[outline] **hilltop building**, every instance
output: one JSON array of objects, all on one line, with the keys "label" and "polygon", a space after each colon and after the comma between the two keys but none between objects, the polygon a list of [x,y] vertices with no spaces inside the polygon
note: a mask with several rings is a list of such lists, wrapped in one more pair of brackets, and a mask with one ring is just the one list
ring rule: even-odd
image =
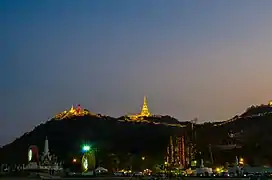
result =
[{"label": "hilltop building", "polygon": [[91,113],[88,110],[84,109],[82,109],[80,105],[79,106],[78,104],[76,109],[72,104],[72,106],[69,111],[66,111],[66,110],[60,113],[55,116],[55,119],[62,119],[69,118],[75,116],[79,116],[92,115],[96,115]]},{"label": "hilltop building", "polygon": [[140,113],[139,114],[127,115],[126,117],[132,120],[140,120],[144,118],[144,117],[148,117],[152,116],[152,115],[149,110],[148,107],[147,97],[145,96],[144,95],[144,100],[142,108]]}]

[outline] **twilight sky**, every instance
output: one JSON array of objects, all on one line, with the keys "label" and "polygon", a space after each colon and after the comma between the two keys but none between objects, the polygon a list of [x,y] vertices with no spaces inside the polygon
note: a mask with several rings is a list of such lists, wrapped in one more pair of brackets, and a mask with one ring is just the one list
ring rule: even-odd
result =
[{"label": "twilight sky", "polygon": [[271,73],[272,61],[272,0],[127,0],[0,0],[0,38],[2,43],[0,47],[1,108],[0,145],[10,141],[61,111],[70,108],[72,104],[79,104],[93,112],[116,116],[120,116],[126,113],[136,113],[140,111],[144,94],[148,96],[150,111],[155,114],[169,114],[181,120],[188,120],[198,117],[200,122],[225,120],[245,110],[249,105],[267,103],[272,97]]}]

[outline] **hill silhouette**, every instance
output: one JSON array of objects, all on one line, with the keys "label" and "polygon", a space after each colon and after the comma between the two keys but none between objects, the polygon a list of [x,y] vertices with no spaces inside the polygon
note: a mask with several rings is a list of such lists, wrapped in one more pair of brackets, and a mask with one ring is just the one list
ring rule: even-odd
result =
[{"label": "hill silhouette", "polygon": [[[134,158],[141,159],[142,156],[148,157],[150,161],[159,163],[164,161],[164,154],[169,140],[169,136],[174,135],[178,135],[184,133],[183,128],[172,126],[168,126],[164,124],[154,124],[147,121],[137,122],[130,122],[106,116],[100,116],[86,115],[82,116],[75,116],[60,120],[54,118],[49,121],[34,128],[34,130],[25,134],[10,144],[3,147],[0,151],[1,163],[27,163],[27,153],[29,145],[37,145],[41,154],[43,150],[45,137],[48,137],[50,151],[60,159],[67,161],[80,154],[82,144],[91,144],[97,151],[98,158],[105,167],[108,162],[103,159],[108,159],[110,154],[118,154],[124,159],[133,154]],[[175,119],[165,116],[166,122],[169,118],[173,121]],[[180,124],[186,124],[177,121]]]},{"label": "hill silhouette", "polygon": [[[211,144],[212,148],[213,154],[218,162],[228,162],[236,156],[244,157],[247,161],[247,163],[253,165],[268,164],[272,164],[272,156],[270,152],[272,151],[272,147],[270,145],[272,142],[272,133],[271,129],[272,125],[272,109],[270,105],[262,105],[258,106],[251,106],[243,113],[234,117],[229,120],[221,122],[215,123],[205,123],[199,126],[197,130],[197,135],[204,138],[198,138],[197,141],[198,147],[204,152],[206,152],[206,156],[209,156],[207,144]],[[220,144],[228,145],[235,144],[242,147],[236,148],[232,148],[228,149],[228,147],[221,146],[215,147]]]},{"label": "hill silhouette", "polygon": [[[267,164],[272,163],[271,147],[272,139],[272,115],[271,107],[267,105],[253,106],[249,108],[242,114],[224,122],[198,124],[194,125],[194,132],[192,130],[192,124],[189,122],[181,122],[174,118],[169,116],[156,116],[144,117],[139,120],[133,120],[129,119],[124,116],[119,118],[90,114],[85,109],[83,115],[79,116],[65,116],[64,120],[56,117],[46,122],[35,127],[33,131],[26,133],[15,141],[2,147],[0,151],[0,163],[27,163],[27,153],[29,145],[37,145],[40,152],[43,151],[45,137],[48,137],[50,151],[63,161],[68,162],[80,154],[82,144],[90,144],[96,150],[96,154],[99,164],[112,169],[112,159],[113,155],[119,159],[119,167],[127,167],[129,161],[135,167],[141,167],[141,157],[147,157],[145,163],[151,165],[163,163],[170,136],[178,136],[185,135],[189,143],[192,133],[196,134],[195,141],[197,149],[197,154],[196,158],[203,158],[207,161],[211,161],[210,152],[212,152],[214,163],[218,164],[221,163],[234,161],[235,156],[243,156],[248,164]],[[240,146],[231,147],[236,144]]]}]

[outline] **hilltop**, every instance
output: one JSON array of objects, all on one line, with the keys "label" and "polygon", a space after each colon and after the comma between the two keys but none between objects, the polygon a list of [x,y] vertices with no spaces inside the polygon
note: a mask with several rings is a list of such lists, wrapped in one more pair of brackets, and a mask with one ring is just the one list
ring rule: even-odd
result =
[{"label": "hilltop", "polygon": [[77,108],[72,107],[70,110],[60,113],[48,121],[35,127],[33,131],[26,133],[15,141],[1,148],[0,153],[0,162],[11,163],[27,163],[27,153],[29,145],[37,145],[41,152],[43,148],[45,137],[48,137],[50,151],[62,160],[69,162],[74,157],[80,154],[80,146],[87,143],[93,146],[96,150],[96,155],[99,163],[106,167],[112,167],[112,153],[119,159],[119,167],[126,167],[128,162],[128,158],[134,157],[131,163],[136,167],[141,165],[141,157],[147,157],[146,163],[154,165],[163,163],[170,136],[175,137],[185,135],[186,146],[194,141],[197,145],[196,159],[204,158],[207,163],[211,162],[210,155],[210,150],[212,151],[214,163],[223,163],[227,161],[231,161],[236,156],[241,156],[245,158],[248,163],[253,164],[270,163],[272,158],[270,154],[272,148],[270,145],[272,142],[272,133],[270,130],[272,126],[272,113],[271,105],[262,105],[249,107],[245,112],[226,121],[214,123],[194,124],[190,122],[181,122],[170,116],[164,116],[152,115],[144,107],[140,114],[132,115],[126,115],[118,118],[92,113],[78,106]]}]

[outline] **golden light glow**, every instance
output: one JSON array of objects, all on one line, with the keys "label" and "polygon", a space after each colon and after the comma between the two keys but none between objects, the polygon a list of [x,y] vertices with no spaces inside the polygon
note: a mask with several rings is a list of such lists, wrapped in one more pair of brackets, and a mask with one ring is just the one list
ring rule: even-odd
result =
[{"label": "golden light glow", "polygon": [[70,118],[74,116],[80,116],[91,115],[98,116],[95,114],[93,114],[86,110],[81,108],[79,104],[77,108],[74,108],[74,106],[71,107],[69,111],[66,111],[66,110],[60,113],[55,116],[55,119],[62,120],[60,119]]},{"label": "golden light glow", "polygon": [[143,120],[145,116],[146,117],[149,117],[153,115],[149,112],[147,98],[148,97],[144,96],[144,100],[142,108],[140,113],[139,114],[131,115],[126,116],[130,119],[135,120]]},{"label": "golden light glow", "polygon": [[239,159],[239,164],[243,165],[244,163],[244,159],[242,158]]},{"label": "golden light glow", "polygon": [[224,168],[222,167],[218,167],[217,169],[216,167],[216,172],[219,173],[220,173],[224,172]]}]

